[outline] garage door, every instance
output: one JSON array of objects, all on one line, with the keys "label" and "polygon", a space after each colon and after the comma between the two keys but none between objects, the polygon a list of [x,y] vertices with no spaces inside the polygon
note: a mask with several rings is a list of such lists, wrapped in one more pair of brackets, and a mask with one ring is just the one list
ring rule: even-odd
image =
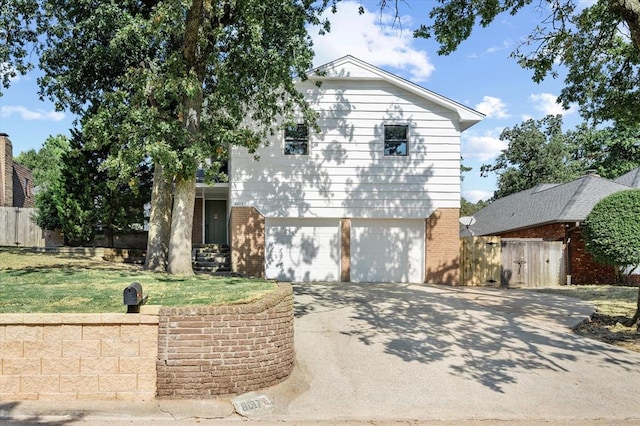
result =
[{"label": "garage door", "polygon": [[350,244],[351,258],[351,280],[355,282],[401,282],[420,283],[424,282],[424,240],[425,224],[424,220],[401,220],[351,219],[351,240]]},{"label": "garage door", "polygon": [[340,257],[339,219],[273,219],[267,218],[265,222],[266,230],[266,241],[265,260],[266,278],[284,281],[339,281],[340,273],[339,265]]}]

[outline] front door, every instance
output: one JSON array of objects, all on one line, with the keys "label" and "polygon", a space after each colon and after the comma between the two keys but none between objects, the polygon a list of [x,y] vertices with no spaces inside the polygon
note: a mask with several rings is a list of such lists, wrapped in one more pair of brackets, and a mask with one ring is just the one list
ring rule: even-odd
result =
[{"label": "front door", "polygon": [[227,244],[226,200],[224,200],[207,200],[205,203],[205,244]]}]

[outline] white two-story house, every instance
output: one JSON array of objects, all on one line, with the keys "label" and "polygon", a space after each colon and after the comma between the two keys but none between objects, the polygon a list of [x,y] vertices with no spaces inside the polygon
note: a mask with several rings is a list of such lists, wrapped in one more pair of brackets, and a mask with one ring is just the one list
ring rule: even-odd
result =
[{"label": "white two-story house", "polygon": [[[350,56],[346,56],[321,67],[305,82],[299,83],[299,89],[319,114],[319,132],[302,124],[288,128],[272,138],[259,152],[259,161],[244,148],[233,147],[229,162],[229,184],[199,185],[193,238],[195,243],[228,243],[231,249],[232,269],[241,273],[286,281],[325,281],[443,283],[458,284],[460,181],[460,134],[482,119],[481,113]],[[322,82],[321,88],[313,84],[316,79]]]}]

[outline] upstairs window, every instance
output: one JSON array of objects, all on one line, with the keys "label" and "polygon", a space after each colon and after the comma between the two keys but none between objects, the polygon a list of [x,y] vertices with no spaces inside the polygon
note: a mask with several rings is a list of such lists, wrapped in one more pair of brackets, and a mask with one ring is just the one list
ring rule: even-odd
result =
[{"label": "upstairs window", "polygon": [[408,125],[384,125],[384,156],[408,156]]},{"label": "upstairs window", "polygon": [[298,125],[288,126],[285,128],[284,147],[284,155],[308,155],[308,127],[304,124],[296,124]]}]

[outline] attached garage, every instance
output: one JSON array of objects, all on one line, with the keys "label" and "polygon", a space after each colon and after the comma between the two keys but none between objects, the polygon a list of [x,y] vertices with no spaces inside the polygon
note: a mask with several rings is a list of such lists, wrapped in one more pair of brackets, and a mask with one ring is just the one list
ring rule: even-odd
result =
[{"label": "attached garage", "polygon": [[291,218],[265,218],[265,270],[267,278],[293,282],[308,281],[339,281],[340,275],[340,248],[339,219]]},{"label": "attached garage", "polygon": [[420,283],[424,282],[425,248],[425,220],[419,220],[351,219],[350,256],[350,276],[352,282],[399,282]]}]

